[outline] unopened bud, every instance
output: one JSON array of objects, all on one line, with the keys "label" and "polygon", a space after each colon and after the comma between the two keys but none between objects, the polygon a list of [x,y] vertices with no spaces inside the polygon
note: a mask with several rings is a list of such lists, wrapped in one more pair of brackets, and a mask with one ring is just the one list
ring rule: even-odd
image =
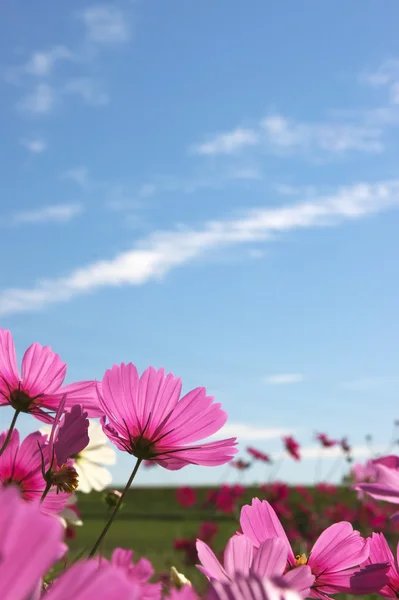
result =
[{"label": "unopened bud", "polygon": [[187,585],[191,586],[191,582],[186,578],[184,574],[178,572],[176,568],[172,565],[170,572],[170,580],[172,585],[178,589],[180,589],[186,585]]},{"label": "unopened bud", "polygon": [[122,493],[117,490],[107,490],[107,491],[103,493],[102,497],[103,501],[108,508],[110,509],[115,507],[119,501],[122,495]]}]

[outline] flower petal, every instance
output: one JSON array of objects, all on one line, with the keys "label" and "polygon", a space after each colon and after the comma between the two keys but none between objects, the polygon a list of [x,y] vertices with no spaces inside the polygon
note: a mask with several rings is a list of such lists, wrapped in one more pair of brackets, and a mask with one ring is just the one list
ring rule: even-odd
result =
[{"label": "flower petal", "polygon": [[316,577],[319,573],[323,575],[323,580],[326,580],[326,572],[331,573],[338,572],[353,567],[362,563],[368,558],[369,552],[368,541],[361,537],[359,532],[353,529],[352,525],[348,522],[343,521],[332,525],[323,532],[316,541],[311,551],[309,558],[308,563]]},{"label": "flower petal", "polygon": [[0,328],[0,404],[3,404],[4,398],[2,392],[8,397],[10,390],[17,389],[18,385],[20,379],[16,359],[16,354],[14,342],[10,331]]},{"label": "flower petal", "polygon": [[207,577],[212,580],[214,579],[220,581],[229,581],[225,570],[222,566],[209,546],[200,540],[197,540],[196,547],[198,555],[201,565],[197,565],[197,568]]},{"label": "flower petal", "polygon": [[37,343],[33,343],[26,351],[23,357],[22,364],[22,389],[30,398],[44,394],[53,394],[58,391],[64,380],[66,373],[66,364],[60,359],[59,355],[52,351],[49,346],[43,347]]},{"label": "flower petal", "polygon": [[254,552],[254,547],[251,541],[243,535],[234,535],[228,540],[224,553],[224,568],[230,578],[234,578],[236,574],[248,575],[252,563]]},{"label": "flower petal", "polygon": [[[252,571],[261,577],[281,576],[283,574],[287,564],[288,549],[286,544],[281,538],[270,538],[261,543],[255,555],[252,566]],[[247,539],[245,535],[240,537]]]}]

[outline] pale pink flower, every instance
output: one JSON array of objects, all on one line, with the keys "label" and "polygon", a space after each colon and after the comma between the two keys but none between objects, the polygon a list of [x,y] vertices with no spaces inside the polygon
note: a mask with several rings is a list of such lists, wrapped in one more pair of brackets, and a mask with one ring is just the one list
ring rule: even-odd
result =
[{"label": "pale pink flower", "polygon": [[110,565],[99,567],[97,560],[87,560],[73,565],[52,584],[49,591],[44,596],[45,600],[142,600],[140,587],[131,582],[121,570]]},{"label": "pale pink flower", "polygon": [[[140,600],[159,600],[161,597],[161,583],[149,583],[150,578],[154,575],[154,570],[149,560],[145,558],[141,558],[135,563],[133,563],[133,551],[116,547],[112,554],[110,563],[113,567],[121,569],[126,575],[129,580],[140,588]],[[101,559],[101,565],[105,560]]]},{"label": "pale pink flower", "polygon": [[195,443],[218,432],[227,420],[227,414],[221,410],[221,405],[213,403],[213,398],[206,395],[206,388],[197,388],[189,392],[179,401],[182,385],[180,379],[170,374],[166,375],[163,369],[157,370],[150,366],[139,378],[136,367],[131,363],[113,367],[105,373],[102,383],[98,388],[100,406],[106,416],[102,418],[103,431],[119,449],[127,452],[142,460],[153,460],[167,469],[176,470],[190,464],[209,466],[217,466],[229,462],[236,452],[236,438],[211,442],[197,445]]},{"label": "pale pink flower", "polygon": [[63,396],[66,395],[66,409],[76,404],[81,404],[91,417],[98,417],[102,415],[98,405],[96,390],[96,383],[92,381],[84,381],[63,386],[67,366],[49,346],[43,347],[37,343],[32,344],[26,351],[22,360],[21,376],[19,373],[16,360],[15,346],[10,332],[0,328],[0,406],[10,405],[17,411],[31,414],[44,422],[52,422],[53,418],[52,413],[56,412],[58,406]]},{"label": "pale pink flower", "polygon": [[352,575],[359,570],[359,566],[368,558],[369,552],[368,542],[355,530],[349,522],[341,522],[328,527],[317,539],[308,557],[304,554],[295,556],[284,530],[275,512],[269,503],[255,498],[251,505],[247,505],[242,508],[240,522],[243,533],[250,539],[257,548],[268,538],[278,538],[284,542],[287,550],[287,564],[289,569],[295,569],[299,565],[308,565],[315,577],[315,581],[308,597],[328,599],[330,594],[345,592],[350,593],[351,585],[350,580]]},{"label": "pale pink flower", "polygon": [[[49,464],[46,444],[47,438],[39,432],[35,432],[27,436],[20,445],[19,431],[13,430],[9,442],[4,452],[0,457],[0,488],[13,484],[19,488],[22,498],[27,501],[40,500],[46,487],[46,483],[43,476],[43,458],[45,469]],[[58,493],[53,487],[41,504],[41,511],[49,513],[58,513],[62,511],[68,500],[68,494]],[[7,433],[2,433],[0,437],[0,448],[4,442]]]},{"label": "pale pink flower", "polygon": [[0,600],[26,600],[30,594],[37,590],[42,578],[53,564],[67,548],[62,544],[63,529],[61,523],[56,519],[42,513],[37,502],[27,503],[20,498],[18,491],[15,487],[11,486],[0,490]]},{"label": "pale pink flower", "polygon": [[[383,457],[374,461],[373,462],[374,473],[373,476],[374,482],[370,483],[361,483],[354,486],[355,491],[366,493],[374,499],[388,502],[394,504],[399,504],[399,469],[397,465],[398,457]],[[390,518],[396,523],[399,519],[399,511]]]},{"label": "pale pink flower", "polygon": [[[238,575],[246,575],[255,574],[262,578],[269,578],[275,576],[283,576],[287,563],[288,548],[282,539],[274,538],[266,539],[256,547],[250,539],[244,535],[234,535],[229,539],[224,552],[224,566],[222,566],[210,548],[202,540],[197,540],[196,547],[201,564],[196,567],[212,581],[227,582],[233,580]],[[303,594],[307,594],[315,579],[308,566],[298,566],[294,571],[287,574],[283,579],[287,578],[287,582]]]},{"label": "pale pink flower", "polygon": [[301,600],[304,596],[294,589],[287,585],[285,581],[280,578],[263,579],[254,574],[247,576],[237,576],[234,581],[221,583],[217,581],[213,582],[206,596],[206,600]]}]

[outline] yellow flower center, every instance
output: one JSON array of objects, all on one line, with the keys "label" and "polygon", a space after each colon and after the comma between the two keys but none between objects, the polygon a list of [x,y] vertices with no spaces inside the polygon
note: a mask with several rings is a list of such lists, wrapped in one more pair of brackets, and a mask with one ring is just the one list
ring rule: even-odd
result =
[{"label": "yellow flower center", "polygon": [[308,561],[307,557],[305,553],[303,553],[295,556],[296,564],[296,566],[299,566],[306,565]]},{"label": "yellow flower center", "polygon": [[52,473],[51,477],[52,483],[58,489],[56,490],[68,493],[73,493],[77,489],[78,485],[78,474],[74,468],[64,463],[58,471]]}]

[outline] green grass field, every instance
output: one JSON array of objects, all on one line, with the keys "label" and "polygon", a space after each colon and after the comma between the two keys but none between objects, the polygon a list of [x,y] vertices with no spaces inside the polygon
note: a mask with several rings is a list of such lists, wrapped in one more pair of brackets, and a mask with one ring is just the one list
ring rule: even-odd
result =
[{"label": "green grass field", "polygon": [[[183,509],[177,504],[175,496],[176,490],[172,488],[137,488],[129,491],[122,509],[113,524],[101,549],[104,555],[109,556],[113,548],[118,547],[134,549],[136,557],[144,556],[151,560],[158,574],[169,570],[172,565],[182,572],[200,589],[206,585],[204,578],[195,568],[184,563],[184,553],[174,550],[173,543],[176,538],[190,537],[195,535],[201,523],[205,521],[216,521],[219,527],[219,531],[212,545],[214,550],[219,551],[223,549],[228,538],[238,529],[238,515],[230,515],[216,514],[214,509]],[[69,543],[73,555],[83,553],[87,555],[104,526],[108,510],[101,500],[102,494],[93,493],[88,495],[79,495],[79,505],[84,523],[82,527],[77,528],[77,537]],[[258,489],[249,489],[240,504],[248,503],[254,495],[262,497]],[[196,488],[201,502],[210,488]],[[344,497],[349,494],[344,487],[338,496]]]}]

